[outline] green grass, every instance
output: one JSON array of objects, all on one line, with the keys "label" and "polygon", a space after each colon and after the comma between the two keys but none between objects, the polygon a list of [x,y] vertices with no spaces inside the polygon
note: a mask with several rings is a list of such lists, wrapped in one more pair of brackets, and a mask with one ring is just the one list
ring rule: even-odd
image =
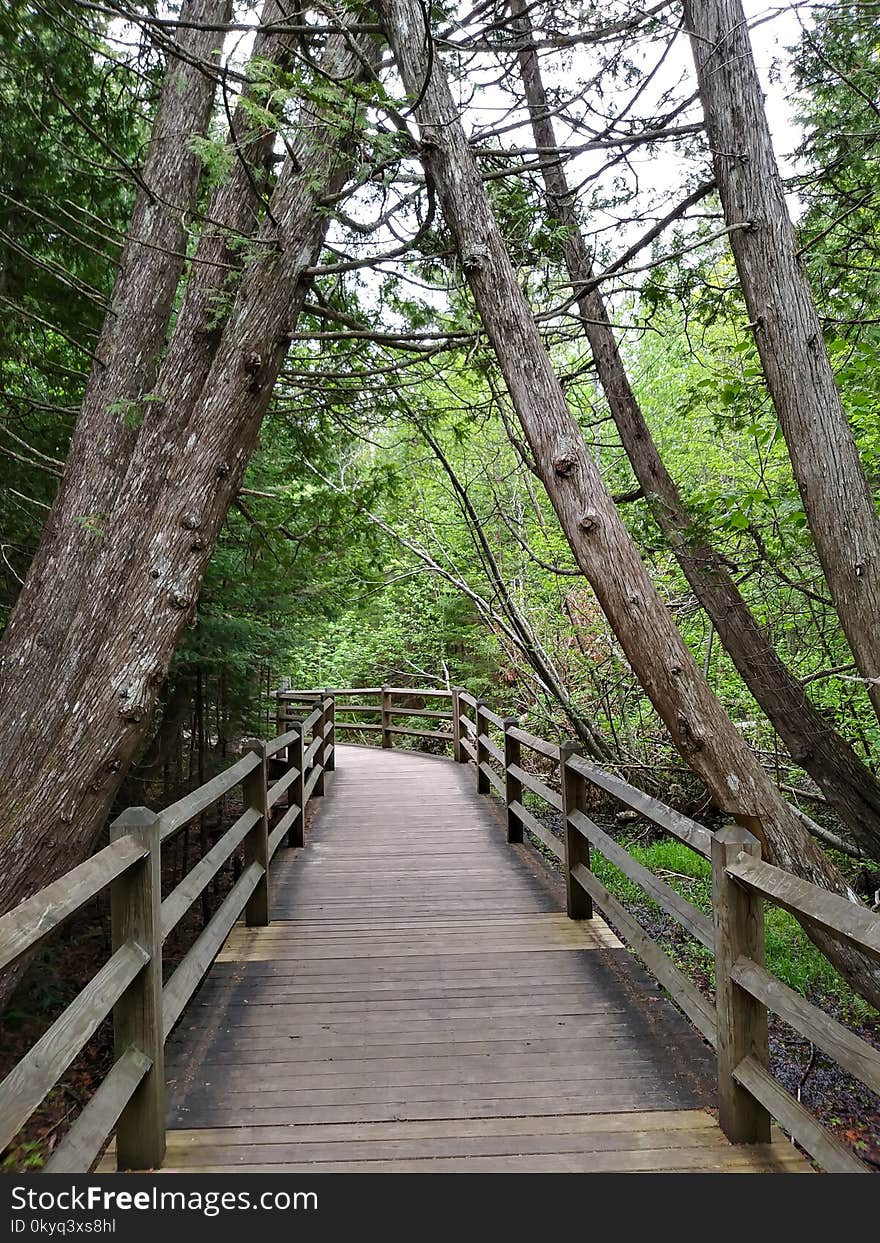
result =
[{"label": "green grass", "polygon": [[[824,956],[812,943],[792,916],[777,907],[765,905],[766,960],[767,968],[793,989],[818,1001],[825,1000],[845,1017],[856,1020],[874,1016],[875,1011],[849,987]],[[621,842],[631,855],[706,914],[711,914],[711,871],[710,862],[675,840],[662,840],[647,845],[636,841]],[[659,913],[660,908],[635,884],[597,852],[591,852],[591,867],[600,881],[625,905]],[[714,963],[709,951],[689,937],[663,946],[687,973],[702,972],[714,982]]]}]

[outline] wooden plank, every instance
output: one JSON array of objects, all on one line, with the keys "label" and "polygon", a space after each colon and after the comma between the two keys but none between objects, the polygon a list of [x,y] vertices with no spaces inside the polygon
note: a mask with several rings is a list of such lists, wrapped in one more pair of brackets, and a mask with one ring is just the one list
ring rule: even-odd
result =
[{"label": "wooden plank", "polygon": [[336,697],[352,695],[377,695],[381,693],[382,687],[370,687],[366,688],[329,688],[328,693]]},{"label": "wooden plank", "polygon": [[[407,1140],[411,1142],[449,1138],[535,1136],[558,1133],[562,1135],[591,1134],[597,1135],[633,1132],[641,1135],[652,1132],[671,1137],[687,1132],[704,1135],[717,1130],[711,1115],[699,1110],[669,1110],[657,1112],[581,1114],[563,1116],[497,1117],[361,1123],[358,1128],[358,1138],[363,1141]],[[338,1125],[304,1125],[293,1128],[269,1124],[221,1128],[180,1129],[169,1132],[169,1155],[184,1151],[192,1145],[246,1147],[256,1142],[271,1144],[345,1141],[351,1137],[351,1128]]]},{"label": "wooden plank", "polygon": [[0,918],[0,970],[4,969],[57,928],[100,893],[115,879],[145,857],[146,850],[142,843],[130,836],[118,839],[29,898]]},{"label": "wooden plank", "polygon": [[357,722],[347,722],[337,719],[336,724],[337,730],[343,729],[353,731],[381,731],[382,727],[381,724],[377,724]]},{"label": "wooden plank", "polygon": [[259,819],[260,813],[257,809],[247,809],[234,823],[203,858],[184,878],[163,901],[161,907],[161,936],[165,939]]},{"label": "wooden plank", "polygon": [[448,711],[416,708],[392,708],[390,715],[391,717],[406,716],[412,716],[452,721],[453,717],[453,713]]},{"label": "wooden plank", "polygon": [[540,840],[543,844],[558,861],[563,862],[563,849],[561,844],[548,828],[531,813],[521,802],[517,801],[511,805],[512,809],[529,832]]},{"label": "wooden plank", "polygon": [[471,740],[463,735],[460,740],[462,748],[466,754],[470,757],[472,761],[476,761],[476,749]]},{"label": "wooden plank", "polygon": [[492,786],[502,798],[505,794],[505,784],[503,779],[494,769],[489,762],[485,761],[481,763],[480,768]]},{"label": "wooden plank", "polygon": [[6,1147],[60,1077],[78,1055],[127,988],[149,960],[149,956],[137,943],[128,942],[117,950],[0,1084],[0,1151]]},{"label": "wooden plank", "polygon": [[315,726],[323,714],[323,705],[319,704],[303,721],[303,732],[306,733]]},{"label": "wooden plank", "polygon": [[[427,968],[435,965],[435,956],[455,957],[475,955],[466,937],[455,941],[450,940],[434,948],[433,956],[427,957],[423,947],[369,945],[355,942],[329,950],[310,951],[306,949],[298,950],[294,943],[258,941],[247,947],[237,945],[224,950],[222,961],[237,961],[250,963],[264,961],[298,960],[303,962],[334,960],[352,961],[361,958],[374,961],[379,959],[398,960],[417,958],[424,960]],[[550,953],[565,949],[596,949],[613,946],[615,942],[613,935],[602,925],[581,934],[581,940],[533,942],[529,941],[515,942],[510,938],[489,942],[481,942],[480,953],[485,956],[500,954],[512,955],[518,953]]]},{"label": "wooden plank", "polygon": [[267,756],[272,757],[279,751],[289,746],[297,740],[300,731],[299,726],[286,732],[267,742]]},{"label": "wooden plank", "polygon": [[304,783],[303,796],[304,806],[307,806],[318,783],[321,775],[321,770],[317,767],[313,767],[309,776]]},{"label": "wooden plank", "polygon": [[[276,782],[269,787],[267,794],[267,804],[270,809],[273,806],[287,789],[292,785],[299,775],[299,768],[295,765],[291,765],[287,772],[282,775]],[[300,732],[296,731],[293,737],[298,740]]]},{"label": "wooden plank", "polygon": [[688,845],[706,858],[710,858],[711,833],[699,824],[627,783],[620,778],[601,769],[582,756],[572,756],[568,762],[575,771],[579,772],[591,782],[652,822]]},{"label": "wooden plank", "polygon": [[364,1123],[406,1119],[416,1121],[459,1118],[521,1116],[560,1116],[582,1112],[611,1112],[624,1113],[681,1108],[680,1094],[667,1092],[659,1086],[616,1081],[593,1088],[574,1086],[567,1081],[563,1072],[552,1082],[537,1082],[521,1074],[510,1079],[473,1085],[437,1084],[410,1087],[402,1094],[398,1086],[289,1089],[280,1088],[274,1093],[229,1092],[221,1102],[188,1095],[186,1110],[178,1124],[211,1127],[245,1125],[249,1123],[298,1125],[323,1124],[345,1124],[353,1128]]},{"label": "wooden plank", "polygon": [[452,741],[452,733],[446,731],[430,730],[393,726],[387,726],[387,732],[391,734],[428,738]]},{"label": "wooden plank", "polygon": [[[503,749],[495,743],[487,734],[482,733],[479,740],[484,749],[503,767],[505,762]],[[487,715],[484,710],[483,715]]]},{"label": "wooden plank", "polygon": [[562,812],[562,798],[560,794],[548,786],[535,775],[525,770],[520,765],[515,765],[511,770],[516,778],[528,789],[539,796],[558,811]]},{"label": "wooden plank", "polygon": [[390,697],[409,696],[428,698],[452,698],[452,691],[445,689],[398,687],[385,687]]},{"label": "wooden plank", "polygon": [[823,1049],[842,1067],[876,1093],[880,1094],[880,1051],[850,1031],[825,1012],[809,1002],[761,966],[741,956],[734,963],[730,974],[735,981],[800,1033]]},{"label": "wooden plank", "polygon": [[630,879],[640,886],[662,909],[672,916],[693,936],[709,949],[714,952],[714,930],[712,920],[700,911],[633,857],[619,844],[582,812],[574,811],[569,814],[569,822],[611,862]]},{"label": "wooden plank", "polygon": [[[368,1140],[351,1139],[347,1142],[296,1139],[291,1135],[272,1142],[256,1136],[245,1149],[222,1136],[209,1141],[204,1134],[193,1132],[189,1144],[176,1144],[172,1160],[186,1171],[207,1165],[242,1162],[270,1167],[286,1163],[313,1164],[317,1173],[323,1163],[336,1161],[363,1162],[366,1169],[374,1163],[399,1160],[431,1160],[452,1158],[531,1157],[546,1154],[582,1154],[585,1164],[611,1153],[643,1154],[649,1152],[660,1155],[667,1149],[699,1151],[705,1156],[711,1151],[705,1132],[680,1129],[665,1134],[654,1129],[641,1132],[633,1126],[627,1131],[600,1132],[559,1130],[532,1135],[527,1130],[509,1135],[446,1136],[418,1141],[407,1138],[397,1140],[372,1138]],[[728,1155],[720,1145],[714,1151],[723,1158]]]},{"label": "wooden plank", "polygon": [[242,874],[199,937],[187,953],[163,988],[163,1025],[166,1038],[175,1025],[187,1003],[239,917],[248,899],[262,878],[264,869],[255,861]]},{"label": "wooden plank", "polygon": [[160,815],[161,823],[161,840],[165,841],[200,814],[209,808],[221,797],[246,778],[260,763],[259,759],[254,753],[249,753],[234,764],[194,791],[163,810]]},{"label": "wooden plank", "polygon": [[517,726],[512,728],[512,733],[515,739],[532,750],[554,761],[558,760],[558,745],[531,734]]},{"label": "wooden plank", "polygon": [[87,1103],[71,1129],[53,1153],[45,1167],[45,1172],[50,1174],[83,1173],[88,1171],[101,1150],[124,1108],[151,1067],[151,1059],[135,1047],[130,1047],[114,1063],[104,1080]]},{"label": "wooden plank", "polygon": [[208,1173],[231,1172],[288,1174],[353,1173],[595,1173],[610,1172],[809,1173],[809,1166],[786,1142],[737,1148],[709,1141],[682,1130],[668,1138],[633,1130],[629,1144],[626,1134],[610,1133],[604,1146],[596,1137],[574,1133],[531,1145],[520,1142],[520,1151],[507,1151],[505,1142],[464,1144],[461,1155],[443,1155],[444,1144],[436,1141],[429,1155],[389,1155],[397,1149],[377,1141],[377,1151],[385,1154],[374,1158],[364,1151],[347,1158],[345,1151],[326,1151],[298,1157],[295,1152],[274,1149],[248,1159],[246,1150],[220,1152],[205,1143],[201,1159],[199,1141],[188,1146],[187,1171]]},{"label": "wooden plank", "polygon": [[490,709],[484,704],[482,708],[482,714],[483,719],[488,721],[499,729],[503,731],[504,727],[504,720],[501,716]]},{"label": "wooden plank", "polygon": [[751,1056],[746,1056],[733,1071],[733,1076],[792,1136],[829,1173],[870,1173],[869,1168],[828,1131],[823,1128],[804,1106],[778,1084],[767,1069]]},{"label": "wooden plank", "polygon": [[761,860],[743,857],[739,857],[728,864],[726,871],[729,876],[794,914],[808,919],[819,927],[856,945],[876,961],[880,962],[880,916],[869,911],[858,903],[829,892]]},{"label": "wooden plank", "polygon": [[300,808],[292,804],[269,835],[269,854],[270,862],[285,835],[300,816]]},{"label": "wooden plank", "polygon": [[714,1045],[717,1037],[715,1011],[713,1006],[641,927],[630,913],[601,883],[593,873],[580,864],[573,869],[572,875],[605,913],[653,974],[710,1044]]}]

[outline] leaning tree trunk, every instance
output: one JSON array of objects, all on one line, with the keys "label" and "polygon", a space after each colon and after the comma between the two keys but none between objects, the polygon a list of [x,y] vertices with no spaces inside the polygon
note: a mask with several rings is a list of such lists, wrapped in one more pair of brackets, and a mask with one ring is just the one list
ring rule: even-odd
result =
[{"label": "leaning tree trunk", "polygon": [[[483,324],[496,355],[540,475],[576,560],[590,583],[636,675],[664,721],[681,756],[705,782],[719,808],[759,833],[777,863],[817,884],[852,899],[852,892],[832,863],[819,850],[769,780],[709,687],[661,600],[574,421],[503,242],[436,51],[432,54],[420,0],[381,0],[380,11],[420,129],[422,160],[433,181]],[[809,928],[809,934],[857,990],[875,1004],[880,1000],[880,968],[825,934]]]},{"label": "leaning tree trunk", "polygon": [[[167,372],[168,360],[186,357],[178,332],[186,335],[195,352],[196,337],[212,332],[210,317],[198,323],[181,307],[168,357],[157,382],[164,400],[150,405],[138,435],[113,516],[87,575],[87,588],[63,641],[64,681],[48,700],[35,699],[30,710],[51,726],[50,744],[37,763],[21,740],[19,718],[0,707],[0,740],[10,760],[5,774],[1,834],[0,912],[79,862],[110,809],[122,777],[141,738],[176,643],[193,616],[202,579],[227,510],[239,488],[290,339],[330,218],[324,203],[342,192],[357,148],[362,106],[347,92],[348,83],[365,81],[375,60],[375,45],[342,34],[329,39],[322,63],[321,105],[304,104],[295,139],[271,198],[270,211],[216,343],[204,382],[193,401],[187,377]],[[177,404],[177,390],[188,398]]]},{"label": "leaning tree trunk", "polygon": [[741,0],[684,0],[684,14],[692,45],[717,184],[728,226],[739,226],[730,235],[730,242],[767,384],[786,443],[816,549],[843,628],[878,715],[880,699],[880,522],[833,375],[809,283],[803,270],[773,149]]},{"label": "leaning tree trunk", "polygon": [[576,707],[563,682],[562,678],[536,636],[529,621],[513,597],[496,558],[481,520],[465,486],[459,478],[436,437],[416,419],[418,431],[434,454],[448,478],[459,505],[459,509],[469,530],[485,575],[514,637],[519,650],[550,697],[556,701],[568,718],[578,738],[597,761],[608,760],[614,753],[596,723]]},{"label": "leaning tree trunk", "polygon": [[[195,206],[201,168],[191,140],[207,132],[215,95],[216,77],[201,66],[217,58],[223,38],[215,31],[186,24],[173,32],[182,54],[169,61],[136,194],[131,223],[120,259],[115,284],[60,484],[41,540],[1,642],[0,695],[40,669],[48,677],[63,645],[63,637],[79,603],[83,579],[75,567],[88,564],[96,554],[135,440],[143,400],[154,384],[185,259],[188,222]],[[215,26],[230,21],[231,0],[183,0],[181,22]],[[0,749],[0,772],[7,756]]]},{"label": "leaning tree trunk", "polygon": [[592,266],[561,162],[555,159],[558,150],[525,0],[511,0],[518,57],[535,143],[539,149],[550,211],[565,229],[564,259],[578,302],[584,332],[589,342],[597,373],[623,445],[646,500],[697,599],[706,612],[744,682],[787,747],[792,759],[813,778],[856,842],[871,858],[880,859],[880,784],[853,749],[812,704],[802,686],[784,664],[753,615],[717,552],[698,536],[677,487],[664,464],[627,375],[602,294],[592,284]]},{"label": "leaning tree trunk", "polygon": [[[32,711],[33,703],[66,694],[78,676],[76,665],[57,636],[66,634],[77,604],[88,590],[98,548],[116,521],[113,505],[138,440],[146,437],[158,418],[182,424],[191,412],[209,372],[241,274],[243,238],[254,235],[264,208],[259,195],[267,184],[266,167],[274,148],[276,134],[263,123],[253,121],[245,104],[237,107],[228,141],[235,155],[228,175],[211,196],[169,347],[161,364],[127,377],[132,393],[138,380],[150,387],[140,392],[143,421],[139,431],[131,430],[125,442],[117,441],[113,472],[119,480],[111,485],[106,454],[107,436],[115,432],[112,416],[96,431],[96,406],[87,400],[76,429],[73,449],[64,471],[68,495],[82,495],[101,477],[106,487],[101,533],[92,540],[82,532],[78,551],[69,544],[69,528],[49,521],[36,558],[64,568],[47,578],[40,572],[30,576],[0,646],[3,655],[0,721],[0,774],[26,754],[36,768],[55,746],[55,730],[64,726],[63,718],[47,721]],[[259,31],[254,42],[253,57],[284,67],[290,60],[292,36]],[[168,328],[172,300],[153,301],[149,318],[151,339],[160,335],[153,321],[164,315],[163,341]],[[146,310],[135,299],[117,333],[133,333]],[[31,649],[17,641],[23,632],[41,647],[51,642],[51,658],[33,661]],[[265,0],[262,22],[277,20],[283,14],[276,0]],[[94,468],[86,447],[95,443]],[[124,511],[128,497],[119,499]],[[16,677],[20,666],[27,672]]]}]

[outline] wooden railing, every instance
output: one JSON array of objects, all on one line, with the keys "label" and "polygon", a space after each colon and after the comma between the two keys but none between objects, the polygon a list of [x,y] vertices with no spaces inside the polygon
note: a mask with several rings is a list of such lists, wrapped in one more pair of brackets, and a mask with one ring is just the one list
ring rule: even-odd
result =
[{"label": "wooden railing", "polygon": [[[384,687],[366,690],[333,690],[334,697],[382,695],[378,706],[354,705],[354,711],[381,714],[381,724],[345,727],[382,731],[383,746],[391,745],[392,732],[445,739],[457,761],[473,765],[477,792],[496,795],[504,804],[509,842],[529,841],[558,862],[565,879],[567,915],[575,919],[591,918],[595,903],[717,1052],[719,1124],[734,1143],[768,1141],[772,1117],[827,1171],[869,1173],[869,1169],[770,1075],[767,1018],[770,1009],[873,1091],[880,1093],[880,1052],[768,972],[764,960],[763,904],[767,900],[810,922],[880,961],[880,918],[857,903],[847,901],[760,859],[760,842],[744,827],[733,823],[715,833],[589,761],[574,741],[552,742],[526,732],[513,718],[503,718],[460,687],[447,692]],[[705,914],[649,870],[588,815],[590,789],[604,793],[711,862],[713,916]],[[715,956],[716,1002],[704,996],[589,867],[592,846]],[[451,698],[451,713],[435,714],[452,723],[451,733],[388,728],[395,714],[394,697]],[[559,813],[564,831],[558,838],[525,802],[537,800]],[[431,714],[418,707],[410,711],[424,717]]]},{"label": "wooden railing", "polygon": [[[393,747],[395,736],[433,740],[453,744],[452,730],[426,729],[408,725],[405,718],[418,718],[426,721],[453,722],[452,700],[454,692],[450,690],[426,688],[404,688],[385,685],[381,687],[357,688],[325,688],[318,690],[296,690],[277,692],[279,727],[291,709],[297,710],[324,695],[334,702],[334,718],[336,730],[358,735],[381,734],[381,746],[386,749]],[[450,706],[445,709],[414,706],[414,701],[427,699],[443,701]],[[395,706],[395,700],[404,700],[408,703]],[[357,697],[357,702],[346,702],[352,697]],[[372,698],[376,703],[363,702]]]},{"label": "wooden railing", "polygon": [[[110,890],[111,957],[0,1084],[0,1151],[11,1141],[112,1011],[114,1035],[114,1064],[45,1167],[48,1173],[87,1171],[115,1126],[118,1169],[140,1170],[159,1167],[165,1152],[165,1104],[164,1043],[240,915],[251,927],[270,923],[268,875],[272,858],[283,841],[290,847],[302,846],[305,814],[310,798],[324,794],[324,774],[334,768],[333,699],[318,695],[305,719],[284,719],[286,729],[269,742],[252,741],[236,763],[185,797],[158,813],[143,807],[128,808],[112,823],[108,846],[0,918],[0,971],[9,967],[95,898]],[[161,890],[161,850],[175,835],[240,785],[244,811],[164,899]],[[169,978],[163,983],[163,942],[239,848],[243,854],[241,871],[231,889]]]},{"label": "wooden railing", "polygon": [[[529,733],[462,689],[441,690],[386,687],[279,692],[276,738],[250,744],[237,763],[160,813],[131,807],[112,824],[110,845],[0,919],[0,971],[20,959],[96,896],[110,890],[111,957],[0,1085],[0,1149],[7,1145],[112,1011],[114,1027],[114,1065],[46,1166],[49,1173],[87,1170],[115,1126],[118,1169],[155,1169],[165,1153],[163,1045],[238,917],[255,926],[269,923],[268,869],[279,845],[302,846],[305,811],[311,798],[323,794],[325,774],[333,770],[336,730],[380,735],[385,748],[399,736],[447,743],[456,762],[472,764],[478,793],[497,795],[504,807],[509,842],[528,842],[557,861],[565,878],[567,914],[585,920],[599,907],[717,1053],[719,1121],[732,1142],[764,1142],[774,1117],[826,1170],[867,1173],[867,1167],[769,1074],[767,1009],[815,1043],[870,1089],[880,1093],[880,1052],[767,972],[764,960],[763,903],[772,902],[880,961],[880,917],[762,860],[758,840],[744,826],[728,825],[715,834],[586,759],[574,741],[552,742]],[[656,876],[589,816],[590,790],[600,790],[711,862],[713,915],[709,917]],[[590,869],[592,846],[716,957],[715,1004],[703,995]],[[167,896],[161,898],[161,849],[166,842],[240,784],[245,810]],[[237,849],[243,848],[242,870],[230,891],[167,982],[162,979],[162,943]],[[563,832],[558,838],[536,813],[534,799],[559,813]],[[450,723],[449,731],[406,725],[411,717]],[[439,710],[422,706],[432,698],[450,705]]]}]

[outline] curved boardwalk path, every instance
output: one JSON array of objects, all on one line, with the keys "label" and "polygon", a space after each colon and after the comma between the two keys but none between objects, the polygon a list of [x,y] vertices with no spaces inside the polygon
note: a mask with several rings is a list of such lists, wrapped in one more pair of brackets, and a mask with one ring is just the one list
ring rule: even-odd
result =
[{"label": "curved boardwalk path", "polygon": [[279,850],[272,868],[272,925],[259,930],[237,925],[167,1049],[172,1108],[166,1169],[194,1171],[763,1171],[808,1169],[786,1142],[749,1150],[728,1145],[711,1116],[713,1061],[706,1047],[600,919],[576,923],[563,916],[559,888],[528,846],[509,846],[495,807],[472,790],[473,771],[447,760],[394,751],[342,746],[304,851]]}]

